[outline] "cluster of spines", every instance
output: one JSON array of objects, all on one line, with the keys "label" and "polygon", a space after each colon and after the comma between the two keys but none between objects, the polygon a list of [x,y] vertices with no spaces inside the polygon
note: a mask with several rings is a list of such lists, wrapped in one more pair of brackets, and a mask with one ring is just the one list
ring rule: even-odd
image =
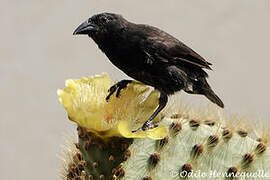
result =
[{"label": "cluster of spines", "polygon": [[73,155],[72,162],[69,163],[68,166],[66,178],[68,180],[82,180],[86,179],[87,173],[86,175],[85,167],[87,166],[87,162],[83,160],[82,154],[78,151]]},{"label": "cluster of spines", "polygon": [[[219,142],[219,138],[218,135],[214,135],[209,135],[206,142],[202,143],[198,143],[193,145],[190,151],[190,157],[188,161],[182,165],[179,169],[179,174],[183,173],[181,172],[187,172],[183,174],[185,175],[183,176],[187,175],[186,176],[194,170],[194,166],[196,166],[196,162],[202,155],[202,153],[208,149],[214,148]],[[188,121],[189,126],[192,131],[196,131],[201,125],[201,121],[198,119],[192,119]],[[170,132],[173,132],[173,134],[179,133],[179,131],[175,131],[175,125],[177,124],[178,127],[182,127],[181,123],[179,121],[175,120],[174,120],[170,126]],[[210,127],[213,127],[216,123],[215,121],[211,120],[206,120],[202,123]],[[177,119],[181,118],[181,115],[177,114],[179,115],[174,115],[170,118],[174,118]]]},{"label": "cluster of spines", "polygon": [[237,173],[243,171],[241,172],[245,172],[249,171],[247,170],[255,160],[261,156],[266,150],[266,145],[264,143],[260,142],[258,144],[253,151],[245,153],[242,157],[242,159],[240,163],[236,166],[233,166],[228,169],[227,174],[229,174],[229,178],[233,179],[234,178],[235,178]]},{"label": "cluster of spines", "polygon": [[[260,157],[266,150],[266,146],[263,142],[259,142],[254,150],[243,155],[241,161],[238,166],[233,166],[228,168],[227,174],[229,179],[233,179],[239,171],[244,171],[248,168],[249,168],[251,164],[255,159]],[[201,156],[205,149],[211,150],[211,148],[213,148],[218,145],[220,141],[220,137],[216,134],[212,135],[210,135],[207,139],[207,143],[203,144],[195,144],[192,149],[190,153],[191,158],[193,161],[197,159]],[[221,139],[222,140],[226,143],[230,143],[229,142],[234,134],[232,130],[228,128],[223,128]],[[189,125],[192,130],[196,130],[200,125],[200,121],[193,119],[189,121]],[[187,173],[192,172],[193,168],[191,163],[187,163],[182,166],[181,171],[186,171]],[[244,130],[245,129],[240,129],[235,131],[241,138],[245,138],[248,137],[248,131]],[[216,122],[211,120],[206,120],[205,119],[204,124],[209,126],[213,126],[217,123]],[[257,141],[261,140],[261,138],[258,138]],[[175,122],[171,124],[176,124]]]},{"label": "cluster of spines", "polygon": [[131,155],[131,151],[128,148],[133,141],[133,139],[127,139],[123,138],[115,137],[104,139],[94,134],[95,133],[87,132],[85,128],[78,127],[79,142],[77,146],[88,165],[84,168],[88,178],[84,180],[89,180],[94,179],[103,180],[112,179],[114,180],[121,177],[125,176],[125,172],[122,167],[122,163],[126,161]]}]

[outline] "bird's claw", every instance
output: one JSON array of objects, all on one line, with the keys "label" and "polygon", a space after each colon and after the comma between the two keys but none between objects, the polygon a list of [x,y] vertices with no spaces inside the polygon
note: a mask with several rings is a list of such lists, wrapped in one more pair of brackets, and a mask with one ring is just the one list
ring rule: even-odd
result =
[{"label": "bird's claw", "polygon": [[121,89],[124,89],[119,87],[117,90],[116,95],[117,98],[121,97],[120,96]]},{"label": "bird's claw", "polygon": [[106,101],[108,101],[113,94],[117,89],[117,84],[116,84],[112,86],[108,89],[109,94],[106,96]]},{"label": "bird's claw", "polygon": [[108,89],[109,94],[107,95],[106,100],[107,102],[110,98],[115,92],[116,90],[116,97],[118,98],[120,97],[120,93],[122,89],[126,88],[128,84],[132,82],[132,80],[124,80],[120,81],[115,84]]},{"label": "bird's claw", "polygon": [[159,124],[157,123],[153,124],[149,124],[146,122],[147,123],[143,123],[145,124],[141,127],[137,129],[132,131],[132,133],[134,133],[140,130],[145,131],[151,129],[153,129],[159,126]]}]

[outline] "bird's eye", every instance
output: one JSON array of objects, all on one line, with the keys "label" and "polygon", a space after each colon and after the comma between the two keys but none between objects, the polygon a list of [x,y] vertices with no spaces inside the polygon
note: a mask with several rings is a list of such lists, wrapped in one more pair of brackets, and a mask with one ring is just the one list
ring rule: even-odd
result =
[{"label": "bird's eye", "polygon": [[105,23],[108,22],[108,18],[106,17],[102,17],[100,18],[101,22]]},{"label": "bird's eye", "polygon": [[103,16],[101,17],[100,18],[100,22],[103,23],[107,23],[111,21],[112,21],[112,17],[108,16]]}]

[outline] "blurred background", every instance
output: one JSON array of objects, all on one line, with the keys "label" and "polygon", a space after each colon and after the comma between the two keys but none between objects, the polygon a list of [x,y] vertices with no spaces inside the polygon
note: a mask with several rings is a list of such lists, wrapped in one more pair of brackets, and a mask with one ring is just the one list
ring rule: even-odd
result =
[{"label": "blurred background", "polygon": [[[103,0],[57,0],[37,1],[33,0],[23,1],[13,0],[7,1],[3,0],[1,4],[0,11],[1,33],[0,54],[0,79],[1,85],[0,96],[0,172],[2,180],[24,179],[33,180],[59,179],[58,172],[61,167],[61,161],[59,156],[65,137],[75,130],[75,125],[67,120],[66,113],[58,101],[56,92],[57,88],[63,88],[65,80],[69,78],[77,78],[108,72],[113,79],[118,80],[126,77],[123,73],[114,67],[92,41],[86,36],[73,36],[72,32],[81,22],[96,13],[103,12],[110,12],[119,13],[133,22],[150,24],[158,27],[170,33],[184,42],[213,64],[214,71],[209,72],[209,82],[225,104],[228,112],[253,113],[256,118],[261,117],[269,126],[270,86],[269,82],[270,36],[270,0],[257,1],[251,0],[228,0],[224,1],[204,0],[177,0],[163,1],[149,0],[145,1]],[[201,104],[208,104],[205,97],[188,95],[180,94]]]}]

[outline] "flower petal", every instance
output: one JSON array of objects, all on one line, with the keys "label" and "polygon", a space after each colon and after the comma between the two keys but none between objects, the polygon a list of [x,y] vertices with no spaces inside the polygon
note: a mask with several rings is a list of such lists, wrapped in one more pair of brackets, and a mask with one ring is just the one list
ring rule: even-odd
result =
[{"label": "flower petal", "polygon": [[[107,74],[103,74],[98,76],[93,76],[88,78],[84,77],[80,79],[69,79],[65,81],[66,88],[57,90],[58,98],[61,104],[67,111],[69,119],[75,122],[80,126],[85,128],[89,131],[95,133],[104,138],[115,136],[120,136],[128,138],[144,138],[148,137],[154,139],[161,139],[166,135],[167,129],[162,126],[146,131],[140,131],[133,133],[130,131],[142,126],[146,119],[150,117],[158,105],[159,94],[156,90],[149,93],[150,88],[139,82],[132,82],[125,89],[121,90],[120,98],[115,97],[115,94],[111,96],[110,100],[108,102],[104,99],[108,94],[108,90],[112,84],[112,82]],[[155,120],[155,123],[159,119],[159,115]]]}]

